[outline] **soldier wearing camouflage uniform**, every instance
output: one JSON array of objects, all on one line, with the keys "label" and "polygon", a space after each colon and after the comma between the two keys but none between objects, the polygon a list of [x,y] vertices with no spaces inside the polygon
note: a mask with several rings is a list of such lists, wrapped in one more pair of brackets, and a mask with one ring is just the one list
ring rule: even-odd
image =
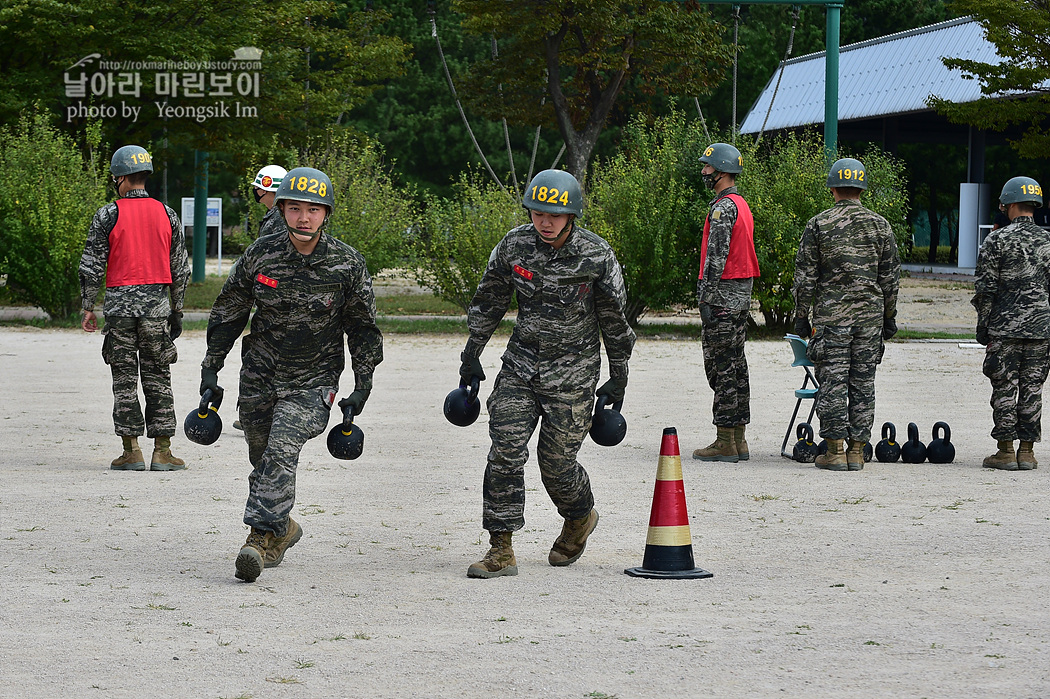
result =
[{"label": "soldier wearing camouflage uniform", "polygon": [[705,164],[701,173],[706,187],[717,194],[710,202],[701,243],[701,265],[697,287],[698,304],[702,320],[701,341],[706,376],[713,393],[712,421],[716,428],[716,440],[707,447],[694,450],[693,458],[698,460],[736,462],[749,459],[749,449],[745,436],[746,425],[750,422],[750,400],[749,373],[745,353],[746,331],[754,279],[760,275],[753,237],[754,223],[748,204],[738,193],[735,184],[737,174],[742,173],[742,158],[740,152],[730,144],[716,143],[708,147],[699,160]]},{"label": "soldier wearing camouflage uniform", "polygon": [[[977,310],[977,340],[987,348],[983,371],[992,383],[991,405],[994,425],[991,435],[998,443],[998,451],[984,460],[984,467],[1005,470],[1032,470],[1038,466],[1034,453],[1034,442],[1041,440],[1041,392],[1050,367],[1050,236],[1034,222],[1033,213],[1042,203],[1042,189],[1036,181],[1027,177],[1015,177],[1006,183],[1000,197],[1000,207],[1010,220],[1010,224],[991,233],[981,247],[977,264],[973,304]],[[1017,452],[1012,449],[1015,438],[1020,440]]]},{"label": "soldier wearing camouflage uniform", "polygon": [[858,160],[847,158],[834,162],[827,180],[836,204],[808,221],[796,258],[793,292],[795,307],[795,333],[810,340],[806,354],[815,365],[819,388],[816,408],[820,423],[820,434],[828,443],[827,453],[817,456],[816,467],[836,471],[863,470],[863,450],[870,437],[875,405],[874,375],[884,352],[884,342],[896,334],[896,304],[899,284],[900,264],[894,234],[887,220],[860,204],[860,193],[868,187],[866,171]]},{"label": "soldier wearing camouflage uniform", "polygon": [[[146,470],[146,464],[137,438],[144,433],[155,441],[149,470],[169,471],[185,469],[185,463],[171,454],[170,441],[176,426],[170,368],[178,357],[174,341],[181,334],[184,297],[190,272],[182,224],[174,211],[146,194],[145,183],[153,169],[150,155],[140,146],[123,146],[113,154],[110,171],[118,192],[118,201],[103,206],[91,221],[79,270],[83,310],[82,329],[93,333],[98,327],[93,305],[102,285],[106,284],[102,356],[112,370],[114,399],[113,418],[116,434],[122,437],[123,454],[111,463],[112,470]],[[138,378],[140,374],[145,402],[145,417],[138,400]]]},{"label": "soldier wearing camouflage uniform", "polygon": [[331,180],[324,173],[310,167],[290,170],[275,196],[285,222],[284,230],[254,241],[235,264],[211,312],[207,332],[208,350],[202,365],[201,394],[208,390],[221,396],[217,373],[251,317],[250,334],[243,339],[238,408],[252,466],[244,522],[252,528],[236,559],[236,577],[252,583],[264,569],[280,564],[287,549],[301,539],[302,527],[290,517],[295,498],[296,471],[302,446],[325,430],[344,367],[343,335],[353,362],[356,390],[338,403],[341,408],[351,407],[359,415],[371,391],[374,369],[382,360],[382,335],[375,322],[376,310],[370,277],[362,254],[325,232],[334,204]]},{"label": "soldier wearing camouflage uniform", "polygon": [[[511,230],[494,249],[467,314],[470,337],[462,354],[460,373],[464,383],[486,378],[479,357],[516,295],[519,304],[516,324],[487,404],[491,444],[484,478],[483,527],[489,532],[491,548],[483,559],[467,568],[468,577],[483,578],[518,574],[511,533],[524,527],[524,469],[528,456],[527,445],[539,422],[540,432],[537,456],[543,484],[565,523],[547,558],[551,566],[567,566],[578,560],[599,520],[587,473],[575,459],[591,424],[593,395],[606,396],[608,404],[623,400],[635,334],[625,319],[626,294],[620,266],[611,248],[603,239],[573,223],[582,213],[582,194],[577,180],[565,171],[547,170],[537,174],[527,188],[523,202],[533,222]],[[611,378],[595,391],[601,368],[600,337],[604,340]]]},{"label": "soldier wearing camouflage uniform", "polygon": [[[275,196],[283,179],[287,174],[287,170],[279,165],[267,165],[259,170],[252,184],[252,193],[257,203],[262,203],[268,210],[259,223],[257,237],[259,238],[286,230],[285,224],[279,208],[275,206]],[[243,428],[239,419],[233,422],[233,427],[239,430]]]}]

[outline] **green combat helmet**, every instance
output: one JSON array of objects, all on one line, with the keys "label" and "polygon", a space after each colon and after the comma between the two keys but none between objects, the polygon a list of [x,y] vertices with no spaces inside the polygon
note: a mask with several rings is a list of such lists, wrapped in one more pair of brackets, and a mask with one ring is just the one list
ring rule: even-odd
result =
[{"label": "green combat helmet", "polygon": [[1042,206],[1043,200],[1041,187],[1036,180],[1029,177],[1019,176],[1006,181],[999,199],[1002,205],[1018,203],[1029,203],[1038,208]]},{"label": "green combat helmet", "polygon": [[526,209],[554,214],[571,214],[582,217],[583,207],[583,198],[579,183],[571,173],[562,170],[548,169],[536,174],[526,189],[522,204]]},{"label": "green combat helmet", "polygon": [[868,186],[865,168],[861,162],[852,158],[844,158],[836,161],[830,169],[827,180],[828,188],[851,187],[866,190]]},{"label": "green combat helmet", "polygon": [[735,175],[742,172],[742,157],[740,151],[732,145],[724,143],[713,143],[706,148],[699,160],[703,163],[711,165],[716,171]]},{"label": "green combat helmet", "polygon": [[274,199],[275,207],[280,201],[291,200],[319,204],[327,207],[327,214],[324,221],[315,234],[325,231],[334,209],[334,195],[333,188],[330,178],[323,172],[317,169],[308,167],[299,167],[291,170],[283,178],[276,192]]},{"label": "green combat helmet", "polygon": [[139,172],[153,172],[152,160],[148,152],[142,147],[135,145],[127,145],[116,150],[112,157],[110,170],[112,177],[120,177]]}]

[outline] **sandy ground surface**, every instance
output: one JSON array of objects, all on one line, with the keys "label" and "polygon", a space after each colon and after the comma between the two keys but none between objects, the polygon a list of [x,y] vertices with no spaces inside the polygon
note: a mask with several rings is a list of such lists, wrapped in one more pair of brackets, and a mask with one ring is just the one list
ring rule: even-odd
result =
[{"label": "sandy ground surface", "polygon": [[[331,459],[321,438],[308,443],[301,458],[295,514],[306,534],[281,565],[249,585],[233,579],[233,560],[247,532],[241,521],[249,468],[232,401],[221,412],[227,428],[216,445],[201,447],[178,435],[173,446],[190,466],[182,473],[112,472],[107,465],[120,451],[112,432],[109,374],[99,355],[101,337],[75,332],[0,327],[0,455],[0,567],[6,600],[0,607],[0,695],[7,697],[663,697],[1050,697],[1048,467],[1017,473],[984,470],[979,462],[994,446],[981,351],[949,343],[891,343],[878,376],[876,424],[918,422],[925,442],[936,419],[949,422],[959,457],[949,465],[871,464],[857,473],[829,473],[782,458],[778,453],[800,377],[785,342],[751,342],[748,347],[753,392],[749,463],[701,465],[688,454],[711,440],[710,399],[698,343],[643,340],[637,346],[624,410],[630,430],[621,446],[604,449],[587,440],[579,458],[590,472],[601,520],[584,556],[568,569],[548,567],[545,556],[561,525],[531,462],[527,470],[527,525],[515,538],[519,576],[471,581],[464,572],[488,547],[480,528],[481,478],[488,444],[485,411],[474,427],[454,428],[440,414],[443,397],[455,384],[462,337],[389,336],[372,397],[358,423],[366,433],[365,454],[353,463]],[[712,579],[658,581],[629,578],[622,570],[642,562],[662,429],[678,428],[695,562],[715,574]],[[181,360],[172,368],[179,418],[195,406],[205,333],[192,331],[178,341]],[[490,378],[497,372],[501,341],[483,355]],[[219,380],[233,386],[239,359],[234,354]],[[957,302],[946,323],[966,324],[966,305]],[[904,307],[933,312],[942,302],[908,302]]]}]

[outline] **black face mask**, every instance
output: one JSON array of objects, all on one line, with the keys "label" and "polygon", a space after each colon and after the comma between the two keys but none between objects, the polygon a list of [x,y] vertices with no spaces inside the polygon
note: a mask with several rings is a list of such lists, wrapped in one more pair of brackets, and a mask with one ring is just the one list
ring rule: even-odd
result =
[{"label": "black face mask", "polygon": [[260,195],[259,192],[260,190],[257,188],[253,188],[253,195],[255,199],[255,200],[258,204],[260,202],[263,195]]},{"label": "black face mask", "polygon": [[716,171],[708,174],[701,174],[702,179],[706,187],[714,192],[718,181],[722,173]]}]

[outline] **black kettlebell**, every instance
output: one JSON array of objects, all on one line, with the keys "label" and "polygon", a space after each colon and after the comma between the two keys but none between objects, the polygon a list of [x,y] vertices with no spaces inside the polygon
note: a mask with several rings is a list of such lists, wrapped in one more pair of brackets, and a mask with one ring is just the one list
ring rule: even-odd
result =
[{"label": "black kettlebell", "polygon": [[621,400],[606,408],[608,396],[600,394],[597,398],[593,414],[591,427],[589,433],[593,441],[602,446],[616,446],[624,439],[627,432],[627,423],[621,412],[623,401]]},{"label": "black kettlebell", "polygon": [[897,462],[901,455],[901,446],[895,442],[896,434],[895,426],[890,422],[885,422],[882,427],[882,435],[883,439],[878,443],[874,450],[875,456],[879,462]]},{"label": "black kettlebell", "polygon": [[919,441],[918,434],[918,426],[914,422],[908,424],[908,441],[901,446],[901,460],[906,463],[922,463],[926,458],[927,450],[925,445]]},{"label": "black kettlebell", "polygon": [[355,460],[363,453],[364,437],[363,431],[357,426],[353,424],[354,411],[353,406],[349,405],[344,410],[344,418],[342,423],[333,427],[329,432],[327,438],[327,446],[330,453],[334,458],[344,460]]},{"label": "black kettlebell", "polygon": [[827,453],[828,447],[826,439],[822,439],[817,445],[817,455],[823,455]]},{"label": "black kettlebell", "polygon": [[871,461],[873,457],[873,448],[870,441],[864,444],[863,451],[863,460],[866,464]]},{"label": "black kettlebell", "polygon": [[792,456],[793,460],[804,463],[813,463],[817,455],[817,446],[813,440],[814,436],[812,426],[808,423],[800,423],[796,429],[796,433],[797,441],[792,450]]},{"label": "black kettlebell", "polygon": [[[930,463],[950,463],[954,460],[955,454],[955,447],[950,441],[950,428],[948,424],[942,421],[934,423],[932,434],[933,439],[927,448],[926,456]],[[943,430],[943,438],[938,436],[938,430]]]},{"label": "black kettlebell", "polygon": [[477,377],[472,377],[469,388],[463,383],[447,395],[443,407],[443,414],[450,423],[462,427],[469,426],[476,421],[480,413],[480,401],[478,397],[480,382]]},{"label": "black kettlebell", "polygon": [[222,421],[218,414],[218,410],[222,400],[222,393],[213,401],[213,393],[212,389],[207,389],[201,397],[200,406],[187,415],[184,422],[184,431],[188,439],[196,444],[207,445],[213,444],[219,437],[222,431]]}]

